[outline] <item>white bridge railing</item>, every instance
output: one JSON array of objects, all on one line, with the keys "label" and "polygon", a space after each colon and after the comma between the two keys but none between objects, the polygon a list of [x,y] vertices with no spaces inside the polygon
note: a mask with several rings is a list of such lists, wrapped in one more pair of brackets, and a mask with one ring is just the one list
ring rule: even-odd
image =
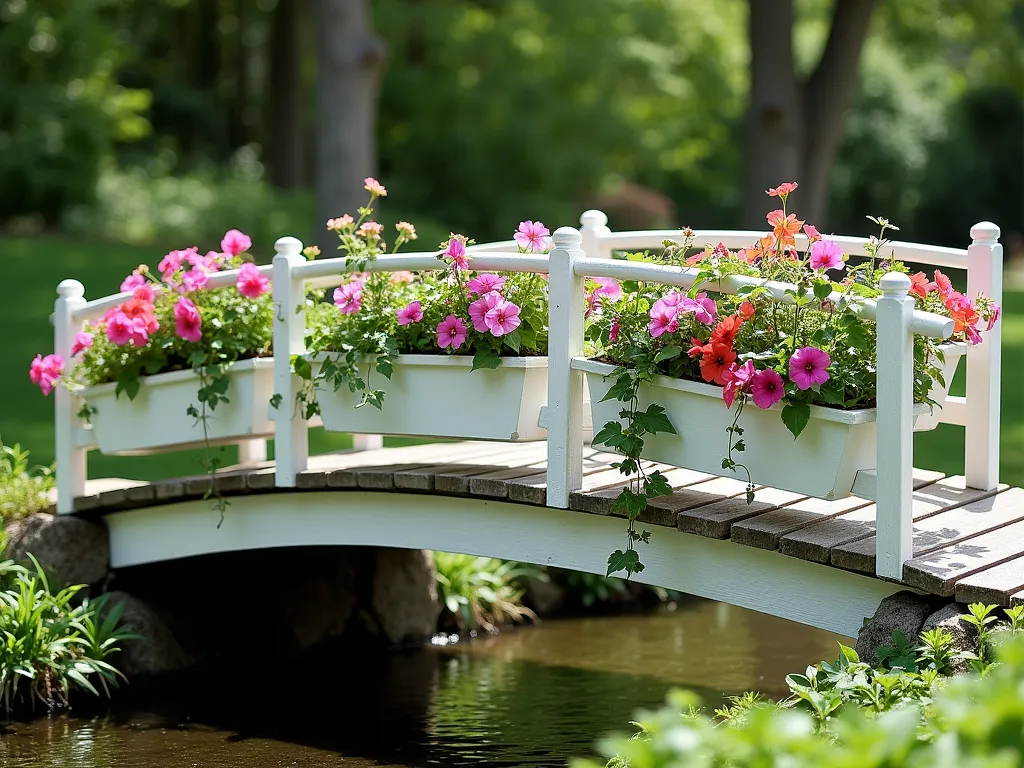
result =
[{"label": "white bridge railing", "polygon": [[[665,239],[678,239],[679,231],[610,232],[604,213],[589,210],[581,216],[581,230],[566,227],[554,232],[554,248],[546,257],[515,253],[511,241],[474,246],[469,251],[471,270],[549,273],[548,393],[545,420],[547,431],[547,505],[567,509],[570,493],[581,488],[584,440],[584,380],[579,365],[584,353],[584,278],[603,277],[661,283],[686,288],[692,285],[697,270],[609,258],[614,251],[660,248]],[[854,487],[874,487],[877,507],[877,575],[899,580],[904,562],[912,557],[913,421],[913,334],[942,339],[952,334],[953,320],[915,309],[908,278],[893,273],[883,280],[883,297],[863,304],[863,315],[877,321],[877,474]],[[293,404],[302,382],[291,371],[290,357],[305,353],[305,304],[308,288],[340,285],[348,273],[344,258],[305,261],[300,241],[287,236],[277,241],[273,265],[259,268],[271,278],[276,312],[273,331],[275,392]],[[948,396],[938,421],[964,426],[966,486],[990,491],[998,485],[999,444],[1000,324],[987,333],[984,343],[967,350],[967,397]],[[996,225],[984,221],[971,229],[972,245],[964,250],[895,242],[887,245],[900,261],[967,271],[969,296],[983,293],[996,302],[1002,302],[1002,250]],[[72,395],[64,388],[56,388],[56,454],[59,513],[71,512],[74,497],[84,493],[87,451],[96,446],[76,413]],[[59,284],[55,312],[55,351],[67,360],[76,331],[131,296],[125,293],[86,303],[82,284],[68,280]],[[309,424],[293,406],[273,410],[277,487],[295,487],[297,475],[307,468]],[[381,257],[365,268],[374,271],[427,271],[447,268],[433,253]],[[696,231],[693,240],[696,247],[723,242],[730,250],[751,245],[761,232]],[[242,463],[265,460],[265,443],[259,439],[240,442]],[[743,286],[761,281],[735,276],[707,289],[734,294]],[[836,237],[837,241],[849,255],[865,255],[863,238]],[[235,271],[211,277],[211,288],[235,284]],[[773,299],[788,302],[786,283],[768,284]],[[355,448],[377,447],[379,436],[356,436]],[[797,248],[805,247],[807,242],[798,235]]]}]

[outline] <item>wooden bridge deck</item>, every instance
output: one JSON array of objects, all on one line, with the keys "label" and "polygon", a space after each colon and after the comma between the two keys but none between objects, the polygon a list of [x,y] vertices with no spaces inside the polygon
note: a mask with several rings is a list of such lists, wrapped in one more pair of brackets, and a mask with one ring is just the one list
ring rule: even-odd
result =
[{"label": "wooden bridge deck", "polygon": [[[875,573],[874,504],[856,496],[830,503],[766,487],[758,488],[754,504],[745,504],[743,482],[650,463],[664,473],[677,491],[671,496],[651,500],[642,520],[646,525],[675,529],[679,534],[715,538],[871,576]],[[367,490],[488,498],[536,506],[545,506],[545,443],[510,444],[459,441],[311,457],[308,470],[300,474],[297,489],[275,489],[273,464],[225,470],[217,478],[217,487],[225,497],[279,492]],[[1024,490],[1003,485],[988,493],[966,488],[962,476],[947,477],[935,472],[915,469],[914,518],[914,558],[904,565],[903,582],[913,588],[965,602],[979,601],[1006,605],[1024,602]],[[201,498],[210,486],[207,476],[146,483],[116,479],[90,480],[86,495],[75,499],[75,512],[89,516]],[[624,478],[608,466],[616,457],[588,448],[584,458],[584,488],[570,497],[570,510],[607,516]]]}]

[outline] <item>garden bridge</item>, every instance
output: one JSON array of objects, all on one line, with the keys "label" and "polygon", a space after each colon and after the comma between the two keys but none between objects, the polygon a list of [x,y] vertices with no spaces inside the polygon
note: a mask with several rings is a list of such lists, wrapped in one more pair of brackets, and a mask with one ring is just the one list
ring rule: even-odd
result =
[{"label": "garden bridge", "polygon": [[[624,544],[623,519],[612,514],[612,502],[624,482],[608,455],[589,447],[582,333],[584,275],[653,280],[685,287],[693,282],[692,271],[607,258],[616,250],[657,247],[676,232],[611,233],[602,213],[590,211],[581,218],[582,232],[566,228],[555,233],[555,249],[544,258],[509,253],[509,243],[472,248],[473,269],[549,272],[551,311],[546,403],[530,413],[543,439],[525,442],[467,440],[385,448],[377,437],[357,434],[355,451],[308,457],[308,423],[292,408],[269,409],[270,435],[252,431],[239,435],[241,465],[218,472],[214,488],[230,502],[222,521],[207,497],[211,480],[203,475],[148,483],[117,479],[86,480],[85,453],[98,445],[70,393],[58,388],[56,408],[58,512],[102,519],[109,531],[113,568],[219,552],[303,545],[363,545],[455,551],[604,574],[608,553]],[[967,396],[949,397],[936,419],[966,428],[965,474],[951,477],[912,468],[912,333],[948,337],[952,321],[912,310],[905,279],[865,311],[878,320],[878,417],[874,467],[857,471],[850,493],[830,500],[799,492],[761,486],[749,506],[740,480],[651,461],[676,489],[672,495],[651,500],[641,519],[654,533],[643,549],[640,581],[727,602],[852,636],[885,596],[909,588],[969,601],[1008,603],[1024,597],[1024,491],[998,483],[999,326],[967,354]],[[279,311],[275,323],[274,391],[293,398],[299,386],[288,359],[304,352],[302,307],[308,285],[336,286],[344,274],[343,260],[302,261],[298,240],[283,238],[269,273]],[[1000,300],[1002,251],[995,225],[981,224],[972,229],[973,243],[966,251],[895,243],[896,256],[908,262],[968,270],[969,291]],[[66,355],[75,330],[124,296],[86,302],[80,283],[62,282],[55,312],[56,350]],[[371,269],[436,269],[436,258],[415,256],[380,258]],[[737,248],[756,240],[757,232],[703,232],[696,239]],[[863,253],[864,240],[837,238],[849,254]],[[274,437],[276,461],[267,461],[265,437]],[[784,285],[772,290],[783,301]]]}]

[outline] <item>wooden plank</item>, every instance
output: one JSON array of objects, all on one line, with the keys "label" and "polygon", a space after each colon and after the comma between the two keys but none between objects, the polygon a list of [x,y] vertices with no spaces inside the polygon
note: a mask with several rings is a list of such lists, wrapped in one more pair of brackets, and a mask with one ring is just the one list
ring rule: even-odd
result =
[{"label": "wooden plank", "polygon": [[1024,588],[1024,557],[1018,557],[1006,562],[967,576],[955,583],[954,594],[957,602],[966,603],[978,602],[989,604],[1010,605],[1015,594]]},{"label": "wooden plank", "polygon": [[[781,537],[778,548],[781,553],[798,558],[826,564],[831,561],[831,552],[836,547],[872,536],[875,530],[875,504],[870,504],[799,529]],[[945,509],[965,504],[995,493],[967,489],[963,476],[952,476],[916,490],[912,507],[914,519],[919,519]]]},{"label": "wooden plank", "polygon": [[524,467],[508,468],[481,474],[470,478],[469,483],[469,494],[476,496],[484,496],[492,498],[507,498],[509,491],[509,481],[518,478],[532,476],[545,468],[546,462],[541,461]]},{"label": "wooden plank", "polygon": [[770,488],[761,488],[755,492],[755,500],[747,505],[745,485],[741,494],[706,505],[679,512],[677,516],[677,526],[680,531],[717,539],[729,538],[730,530],[734,523],[779,507],[780,505],[806,498],[798,494]]},{"label": "wooden plank", "polygon": [[492,471],[499,467],[509,468],[527,466],[538,463],[544,456],[546,448],[543,443],[533,444],[534,449],[530,451],[515,450],[495,458],[496,466],[478,467],[468,467],[464,470],[457,470],[436,475],[434,479],[434,486],[436,492],[464,495],[470,493],[470,479],[475,476]]},{"label": "wooden plank", "polygon": [[[771,550],[778,549],[782,537],[809,525],[823,521],[871,504],[869,500],[849,496],[843,499],[831,501],[809,497],[736,523],[731,527],[730,538],[735,542],[754,547]],[[945,476],[938,472],[914,469],[915,488],[941,480]]]},{"label": "wooden plank", "polygon": [[[1015,502],[1020,519],[1015,523],[997,526],[979,535],[962,538],[948,546],[932,550],[905,563],[903,569],[903,579],[905,583],[942,596],[953,596],[956,582],[966,577],[1024,555],[1024,491]],[[1010,589],[1016,591],[1020,584],[1014,584]],[[999,494],[996,499],[1011,493]]]},{"label": "wooden plank", "polygon": [[[918,516],[918,510],[948,502],[948,496],[937,499],[933,496],[919,506],[915,498],[913,538],[915,557],[947,545],[1003,527],[1024,518],[1024,491],[1015,488],[970,503],[925,516]],[[840,568],[874,574],[875,548],[875,537],[872,536],[832,548],[831,563]]]}]

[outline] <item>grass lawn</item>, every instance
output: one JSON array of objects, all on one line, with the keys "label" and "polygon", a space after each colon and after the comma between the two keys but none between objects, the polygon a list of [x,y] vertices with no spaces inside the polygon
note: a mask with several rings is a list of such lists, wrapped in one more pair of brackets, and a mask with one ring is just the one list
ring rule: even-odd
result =
[{"label": "grass lawn", "polygon": [[[0,436],[6,444],[18,442],[33,452],[33,458],[45,464],[53,460],[52,398],[44,398],[26,375],[33,355],[52,351],[52,329],[49,323],[57,283],[66,277],[81,280],[86,288],[86,298],[96,298],[115,291],[126,274],[143,261],[154,266],[163,255],[164,249],[77,242],[53,237],[0,237],[0,253],[8,271],[4,295],[9,326],[4,336],[6,348],[0,360]],[[1003,322],[1003,340],[1001,480],[1018,486],[1024,482],[1024,285],[1018,284],[1005,292]],[[90,452],[90,476],[116,476],[151,479],[201,472],[196,451],[145,457],[107,457]],[[915,466],[957,474],[963,471],[963,429],[943,424],[934,431],[915,436]],[[311,451],[322,452],[351,446],[349,436],[315,430],[311,435]],[[269,247],[254,251],[258,261],[266,264],[273,255]],[[963,394],[962,370],[953,384],[953,394]],[[388,444],[412,442],[396,440]]]}]

